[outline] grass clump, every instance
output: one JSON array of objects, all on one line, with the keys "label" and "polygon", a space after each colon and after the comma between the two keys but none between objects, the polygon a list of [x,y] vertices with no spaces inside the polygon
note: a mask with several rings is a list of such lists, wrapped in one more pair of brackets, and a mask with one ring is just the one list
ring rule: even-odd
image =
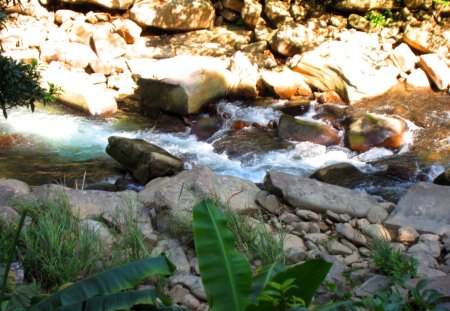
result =
[{"label": "grass clump", "polygon": [[388,277],[392,283],[396,284],[403,283],[404,281],[417,276],[417,266],[418,264],[416,260],[404,254],[398,250],[393,249],[385,239],[373,239],[371,242],[371,256],[377,268]]},{"label": "grass clump", "polygon": [[18,208],[30,211],[31,223],[23,229],[19,246],[19,255],[29,280],[34,280],[46,289],[53,289],[65,283],[74,281],[85,277],[99,270],[98,264],[102,256],[102,243],[94,230],[80,228],[79,217],[73,215],[71,205],[65,193],[60,194],[47,199],[30,202],[22,202]]}]

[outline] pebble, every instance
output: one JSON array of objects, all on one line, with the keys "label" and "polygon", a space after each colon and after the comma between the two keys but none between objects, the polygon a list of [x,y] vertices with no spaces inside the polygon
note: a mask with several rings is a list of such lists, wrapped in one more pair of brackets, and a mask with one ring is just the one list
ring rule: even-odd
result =
[{"label": "pebble", "polygon": [[312,211],[306,210],[297,209],[295,213],[296,215],[305,220],[310,221],[319,221],[320,219],[320,215]]}]

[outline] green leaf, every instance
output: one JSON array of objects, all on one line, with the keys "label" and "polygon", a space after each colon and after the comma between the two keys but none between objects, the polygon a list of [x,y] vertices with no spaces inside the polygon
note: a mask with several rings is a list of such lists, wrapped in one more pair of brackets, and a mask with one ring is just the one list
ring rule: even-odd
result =
[{"label": "green leaf", "polygon": [[46,311],[76,303],[82,302],[94,296],[115,293],[123,290],[130,289],[137,285],[143,279],[152,274],[161,275],[170,275],[174,268],[164,256],[159,257],[145,259],[123,265],[117,268],[102,272],[81,281],[54,294],[43,300],[31,308],[30,311]]},{"label": "green leaf", "polygon": [[330,269],[332,264],[323,260],[313,259],[305,262],[305,263],[293,266],[277,274],[272,280],[273,282],[282,283],[287,279],[294,278],[296,287],[289,289],[287,293],[288,296],[294,296],[302,299],[305,301],[305,305],[308,307],[315,293],[324,280]]},{"label": "green leaf", "polygon": [[248,295],[250,291],[251,283],[251,271],[249,263],[242,254],[236,251],[235,246],[235,239],[232,233],[227,227],[227,223],[224,216],[217,206],[210,200],[204,200],[195,206],[193,210],[193,226],[195,246],[198,258],[201,275],[207,297],[212,310],[237,311],[244,310],[248,303]]},{"label": "green leaf", "polygon": [[270,265],[269,265],[262,268],[261,272],[254,277],[252,282],[251,291],[249,296],[250,302],[256,304],[259,297],[266,286],[272,279],[276,275],[281,272],[286,270],[286,265],[279,263],[275,263]]}]

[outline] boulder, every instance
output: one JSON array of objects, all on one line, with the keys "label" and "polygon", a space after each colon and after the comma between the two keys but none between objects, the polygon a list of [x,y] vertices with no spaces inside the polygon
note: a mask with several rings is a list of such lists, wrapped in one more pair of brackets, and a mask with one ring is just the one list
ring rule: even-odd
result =
[{"label": "boulder", "polygon": [[19,180],[11,179],[0,178],[0,206],[7,206],[10,199],[20,197],[24,197],[29,194],[30,188],[27,184]]},{"label": "boulder", "polygon": [[20,215],[12,208],[8,206],[0,206],[0,226],[2,226],[4,224],[11,225],[15,225],[19,220],[20,219]]},{"label": "boulder", "polygon": [[93,115],[102,116],[108,116],[114,114],[117,110],[117,104],[113,96],[105,90],[93,84],[89,79],[89,75],[78,72],[72,72],[65,69],[50,65],[46,70],[42,72],[43,81],[45,82],[52,83],[61,88],[61,91],[56,95],[56,99],[74,108]]},{"label": "boulder", "polygon": [[324,167],[317,170],[309,177],[326,183],[342,186],[347,186],[355,184],[353,183],[359,184],[362,180],[367,178],[366,175],[353,165],[349,163],[343,162]]},{"label": "boulder", "polygon": [[111,60],[115,58],[119,57],[125,54],[126,43],[125,39],[120,36],[120,35],[116,33],[100,32],[94,32],[92,36],[92,40],[94,45],[97,56],[103,61]]},{"label": "boulder", "polygon": [[257,25],[261,18],[262,9],[262,5],[257,1],[253,0],[244,0],[244,5],[241,12],[241,16],[244,22],[250,29],[254,29]]},{"label": "boulder", "polygon": [[450,186],[450,169],[446,169],[445,171],[440,174],[434,179],[433,183],[439,185],[446,186]]},{"label": "boulder", "polygon": [[450,38],[446,35],[447,29],[438,25],[434,25],[430,23],[421,23],[421,27],[414,27],[408,26],[405,30],[403,34],[402,40],[410,46],[415,49],[423,53],[436,53],[444,55],[448,54],[450,43]]},{"label": "boulder", "polygon": [[349,144],[351,149],[359,151],[366,151],[372,147],[400,148],[402,142],[403,134],[406,128],[406,123],[402,120],[375,114],[368,113],[351,124],[347,134]]},{"label": "boulder", "polygon": [[397,228],[405,226],[409,226],[421,233],[427,232],[441,235],[449,230],[450,222],[450,213],[448,213],[448,208],[450,200],[450,193],[448,187],[437,185],[430,183],[421,182],[411,187],[407,193],[399,202],[394,210],[384,224],[388,228]]},{"label": "boulder", "polygon": [[440,91],[441,90],[445,90],[450,84],[450,70],[446,63],[442,60],[435,54],[426,54],[420,56],[420,64],[423,69],[428,75]]},{"label": "boulder", "polygon": [[353,217],[366,217],[370,209],[374,206],[380,205],[377,201],[368,195],[355,192],[346,188],[323,183],[312,179],[280,172],[268,172],[265,177],[264,184],[268,191],[282,198],[289,204],[295,208],[305,209],[317,212],[321,212],[332,211],[336,213],[342,214],[346,213]]},{"label": "boulder", "polygon": [[215,12],[214,8],[209,1],[203,0],[189,0],[185,1],[177,0],[170,1],[162,0],[144,0],[134,4],[130,11],[130,19],[142,26],[149,26],[166,30],[177,31],[189,31],[210,28],[213,24],[215,17]]},{"label": "boulder", "polygon": [[68,42],[57,42],[47,41],[40,45],[40,59],[45,62],[49,63],[53,61],[59,61],[68,65],[72,67],[79,67],[86,68],[90,62],[98,59],[97,56],[92,49],[88,46],[80,43]]},{"label": "boulder", "polygon": [[[290,68],[302,74],[306,83],[313,87],[323,91],[336,91],[343,100],[349,103],[353,103],[363,98],[368,97],[376,96],[384,93],[397,84],[397,79],[398,69],[388,63],[376,61],[377,56],[372,45],[369,45],[371,37],[362,36],[361,42],[356,42],[352,41],[348,42],[333,41],[323,43],[316,49],[294,57],[289,62]],[[368,42],[367,46],[362,43]]]},{"label": "boulder", "polygon": [[418,68],[408,75],[406,79],[406,85],[407,89],[422,88],[430,88],[430,82],[425,72],[420,68]]},{"label": "boulder", "polygon": [[266,88],[267,88],[274,94],[283,99],[289,99],[296,96],[311,96],[312,92],[308,85],[304,81],[302,75],[284,66],[280,71],[273,71],[261,70],[261,78]]},{"label": "boulder", "polygon": [[309,141],[314,143],[321,144],[327,146],[339,144],[340,139],[336,132],[331,129],[327,126],[321,123],[309,121],[301,120],[289,115],[282,115],[279,122],[278,129],[278,135],[286,139],[298,141]]},{"label": "boulder", "polygon": [[234,80],[235,80],[231,87],[230,92],[230,96],[235,96],[239,98],[248,98],[253,99],[257,97],[258,93],[256,85],[257,85],[259,78],[258,70],[258,66],[252,64],[247,56],[243,52],[237,51],[231,60],[231,65],[230,70],[233,75]]},{"label": "boulder", "polygon": [[220,117],[206,117],[199,120],[193,124],[191,130],[191,134],[195,135],[200,140],[205,140],[209,138],[222,127],[223,121]]},{"label": "boulder", "polygon": [[101,6],[110,9],[116,10],[116,9],[120,10],[124,10],[128,9],[133,5],[134,1],[135,0],[117,0],[119,1],[113,0],[62,0],[62,2],[74,4],[83,4],[88,3]]},{"label": "boulder", "polygon": [[310,50],[319,45],[318,39],[313,30],[310,29],[303,25],[292,22],[291,23],[283,24],[274,34],[269,42],[271,48],[276,52],[286,57],[291,56],[305,52]]},{"label": "boulder", "polygon": [[211,57],[201,56],[176,56],[176,57],[161,60],[148,64],[139,82],[139,92],[141,96],[141,103],[144,111],[148,109],[151,110],[156,108],[179,114],[189,114],[198,113],[205,104],[212,100],[225,95],[228,93],[231,72],[226,69],[227,64],[223,61]]},{"label": "boulder", "polygon": [[115,32],[121,36],[125,41],[128,44],[134,44],[140,36],[142,31],[141,27],[131,20],[127,19],[117,19],[112,22],[115,28]]},{"label": "boulder", "polygon": [[108,145],[106,148],[106,152],[130,171],[139,183],[144,184],[157,177],[167,176],[175,174],[183,170],[183,162],[178,158],[172,155],[163,149],[153,144],[147,142],[141,139],[131,139],[123,137],[113,136],[108,138]]},{"label": "boulder", "polygon": [[373,9],[380,9],[385,10],[394,8],[394,1],[378,0],[357,0],[359,1],[351,0],[339,0],[337,1],[333,1],[333,9],[348,12],[366,12]]},{"label": "boulder", "polygon": [[265,4],[264,8],[264,12],[268,20],[277,28],[281,26],[286,23],[292,22],[293,20],[292,16],[290,15],[289,8],[289,3],[281,1],[269,1]]},{"label": "boulder", "polygon": [[394,49],[391,54],[390,57],[401,71],[406,72],[413,70],[417,61],[417,58],[408,45],[404,43],[402,43]]}]

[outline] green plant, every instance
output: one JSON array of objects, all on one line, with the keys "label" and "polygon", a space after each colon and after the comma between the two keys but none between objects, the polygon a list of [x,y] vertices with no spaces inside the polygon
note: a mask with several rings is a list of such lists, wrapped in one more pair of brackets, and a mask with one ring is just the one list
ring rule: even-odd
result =
[{"label": "green plant", "polygon": [[285,254],[283,250],[283,244],[286,234],[282,231],[278,231],[276,235],[273,234],[263,220],[262,221],[250,223],[247,217],[237,214],[228,207],[225,210],[225,215],[229,228],[233,233],[236,239],[238,250],[242,252],[251,263],[259,260],[262,266],[268,265],[276,262],[285,263]]},{"label": "green plant", "polygon": [[72,206],[64,192],[42,200],[18,203],[20,208],[26,208],[34,212],[30,215],[33,222],[24,229],[21,236],[20,251],[21,257],[28,279],[36,279],[44,288],[49,289],[87,276],[99,269],[98,264],[103,255],[101,241],[94,230],[81,228],[79,224],[79,217],[72,215]]},{"label": "green plant", "polygon": [[183,310],[175,306],[166,307],[158,298],[157,291],[155,288],[151,288],[140,290],[131,290],[144,279],[151,275],[169,276],[173,270],[173,265],[164,257],[162,256],[129,263],[116,268],[102,272],[83,280],[56,293],[41,301],[32,307],[29,311],[50,311],[54,310],[75,311],[102,311],[127,310],[136,305],[146,306],[146,310]]},{"label": "green plant", "polygon": [[450,1],[440,0],[433,0],[433,3],[440,4],[444,6],[450,6]]},{"label": "green plant", "polygon": [[[195,247],[199,263],[200,273],[211,310],[298,310],[297,306],[300,301],[308,308],[314,294],[326,276],[332,264],[320,260],[311,260],[299,265],[288,267],[278,262],[265,267],[256,276],[252,277],[250,266],[245,257],[240,253],[236,251],[234,234],[227,228],[227,220],[217,206],[211,200],[204,200],[195,206],[193,212],[193,226]],[[283,297],[282,302],[280,298],[282,293]],[[273,287],[278,290],[273,292]]]},{"label": "green plant", "polygon": [[387,9],[389,10],[386,10],[382,13],[379,12],[374,10],[370,10],[366,15],[365,18],[370,21],[371,25],[378,28],[382,28],[388,25],[393,21],[392,14],[391,10]]},{"label": "green plant", "polygon": [[409,279],[417,276],[417,261],[413,258],[409,257],[398,250],[394,250],[385,239],[378,239],[380,238],[371,240],[371,256],[377,268],[388,277],[392,283],[400,284]]}]

